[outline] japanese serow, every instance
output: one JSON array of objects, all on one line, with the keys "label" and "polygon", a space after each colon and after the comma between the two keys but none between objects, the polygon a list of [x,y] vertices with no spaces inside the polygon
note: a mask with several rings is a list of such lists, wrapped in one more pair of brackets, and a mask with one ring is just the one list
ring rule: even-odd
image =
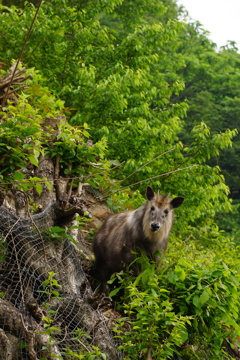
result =
[{"label": "japanese serow", "polygon": [[159,261],[160,257],[158,253],[164,252],[167,247],[169,234],[173,223],[173,210],[181,205],[184,201],[184,197],[177,197],[171,200],[169,196],[165,196],[160,194],[155,194],[149,185],[146,190],[147,202],[136,210],[123,212],[111,215],[105,221],[96,234],[93,245],[97,273],[101,284],[101,291],[106,293],[106,284],[110,277],[115,272],[119,272],[132,262],[136,256],[137,249],[144,251],[151,260]]}]

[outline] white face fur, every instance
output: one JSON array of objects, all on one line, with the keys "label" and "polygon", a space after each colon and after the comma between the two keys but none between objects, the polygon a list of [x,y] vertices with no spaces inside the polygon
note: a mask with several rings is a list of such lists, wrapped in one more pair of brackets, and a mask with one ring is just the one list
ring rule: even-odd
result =
[{"label": "white face fur", "polygon": [[163,237],[168,237],[170,231],[172,226],[173,218],[173,209],[181,205],[184,199],[181,197],[174,198],[172,201],[168,196],[164,196],[160,194],[155,194],[152,189],[149,185],[147,188],[147,197],[148,201],[143,221],[143,228],[145,235],[149,240],[154,239],[158,241]]},{"label": "white face fur", "polygon": [[148,209],[149,215],[149,226],[151,231],[154,232],[158,231],[168,219],[169,215],[171,218],[171,214],[168,214],[172,211],[171,210],[169,206],[158,207],[156,203],[152,203],[154,204],[149,204],[149,211]]}]

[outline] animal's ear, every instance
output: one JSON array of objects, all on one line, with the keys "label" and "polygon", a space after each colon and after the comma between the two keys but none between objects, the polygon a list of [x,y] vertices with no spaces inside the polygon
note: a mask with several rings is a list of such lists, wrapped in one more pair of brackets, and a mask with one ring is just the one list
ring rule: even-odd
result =
[{"label": "animal's ear", "polygon": [[177,197],[173,199],[172,199],[170,203],[171,207],[174,208],[178,208],[183,203],[184,199],[183,197]]},{"label": "animal's ear", "polygon": [[147,186],[146,193],[147,198],[148,200],[152,200],[154,197],[154,193],[153,189],[149,186]]}]

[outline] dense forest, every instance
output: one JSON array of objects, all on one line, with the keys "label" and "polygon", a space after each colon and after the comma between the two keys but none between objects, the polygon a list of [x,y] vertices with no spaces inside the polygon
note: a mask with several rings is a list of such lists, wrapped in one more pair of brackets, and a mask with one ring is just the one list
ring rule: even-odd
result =
[{"label": "dense forest", "polygon": [[[239,237],[240,233],[239,132],[240,116],[240,54],[234,42],[230,42],[220,49],[209,39],[207,29],[189,18],[187,11],[173,0],[78,0],[24,1],[2,0],[0,7],[0,289],[0,360],[40,359],[100,359],[151,360],[162,359],[181,360],[202,359],[221,360],[240,359],[239,287],[240,275]],[[134,278],[131,270],[114,275],[109,282],[110,298],[103,298],[99,292],[91,249],[94,235],[107,213],[134,209],[144,204],[147,184],[161,193],[184,197],[184,205],[177,209],[168,247],[159,267],[142,255],[137,261],[143,266],[140,275]]]}]

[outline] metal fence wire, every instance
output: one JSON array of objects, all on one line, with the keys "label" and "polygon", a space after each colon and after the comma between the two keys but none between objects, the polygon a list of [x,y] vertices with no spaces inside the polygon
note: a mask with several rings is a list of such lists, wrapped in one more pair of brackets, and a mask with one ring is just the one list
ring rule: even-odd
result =
[{"label": "metal fence wire", "polygon": [[92,289],[82,267],[79,255],[74,245],[68,238],[56,239],[50,237],[47,230],[51,224],[51,207],[42,213],[31,217],[27,219],[21,218],[1,207],[0,212],[0,360],[41,359],[77,359],[82,354],[86,354],[86,359],[92,354],[100,354],[97,358],[101,358],[101,352],[105,354],[108,359],[122,359],[122,353],[117,350],[118,344],[109,327],[108,320],[103,313],[92,305],[90,300],[93,293]]}]

